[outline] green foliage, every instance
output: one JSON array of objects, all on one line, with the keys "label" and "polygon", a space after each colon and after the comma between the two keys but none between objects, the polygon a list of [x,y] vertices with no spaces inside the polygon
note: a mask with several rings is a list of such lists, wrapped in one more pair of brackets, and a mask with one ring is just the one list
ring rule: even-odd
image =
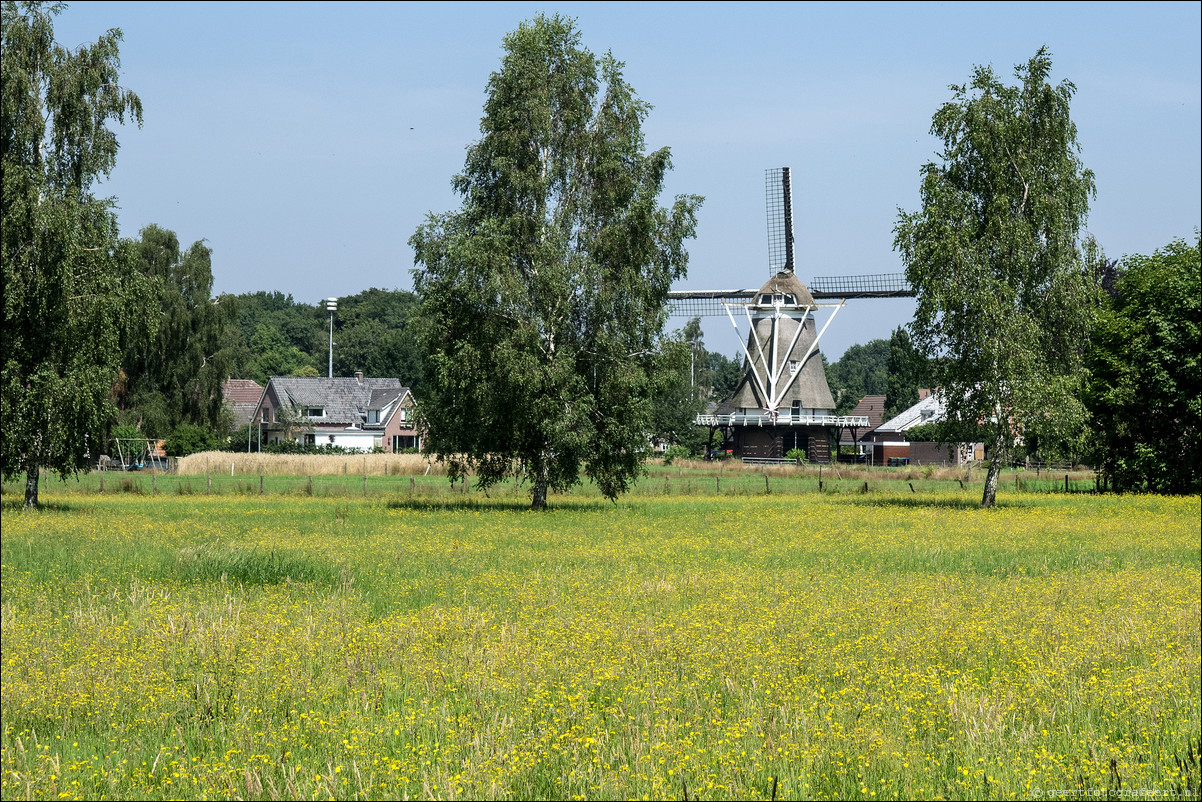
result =
[{"label": "green foliage", "polygon": [[715,352],[706,352],[705,359],[711,382],[711,389],[710,398],[720,403],[732,397],[737,388],[742,371],[742,365],[740,361]]},{"label": "green foliage", "polygon": [[151,225],[143,228],[135,245],[140,271],[158,292],[158,332],[155,338],[128,350],[122,363],[127,378],[117,402],[125,409],[136,412],[147,435],[162,436],[183,422],[215,429],[224,428],[221,382],[230,375],[237,353],[234,324],[237,313],[236,298],[226,295],[212,299],[211,250],[199,241],[182,253],[176,233]]},{"label": "green foliage", "polygon": [[884,419],[888,420],[896,416],[918,402],[918,392],[924,380],[926,364],[922,354],[915,348],[905,327],[897,327],[889,340],[884,415]]},{"label": "green foliage", "polygon": [[865,395],[882,395],[886,393],[887,381],[887,366],[890,349],[889,340],[879,339],[862,345],[858,344],[848,348],[840,359],[832,364],[825,364],[828,383],[836,400],[836,414],[844,415],[851,411]]},{"label": "green foliage", "polygon": [[426,429],[426,449],[448,463],[452,481],[470,469],[484,488],[515,471],[532,482],[534,508],[545,506],[547,488],[564,490],[580,482],[582,468],[610,499],[627,490],[640,472],[653,419],[653,399],[680,377],[675,354],[661,342],[667,289],[687,268],[684,240],[693,237],[700,197],[679,195],[670,211],[657,204],[671,160],[667,148],[645,154],[642,123],[650,108],[622,78],[622,64],[609,55],[598,58],[584,48],[571,20],[540,16],[506,36],[501,68],[490,77],[479,141],[470,147],[464,169],[451,183],[464,200],[459,211],[429,217],[410,240],[415,252],[414,284],[420,300],[418,339],[423,355],[419,413]]},{"label": "green foliage", "polygon": [[1099,452],[1098,468],[1114,490],[1168,493],[1198,493],[1202,479],[1202,377],[1200,330],[1202,323],[1200,239],[1192,245],[1177,239],[1151,256],[1136,255],[1125,257],[1113,297],[1097,318],[1089,360],[1090,376],[1087,399]]},{"label": "green foliage", "polygon": [[691,341],[697,345],[690,346],[686,333],[677,332],[675,337],[661,344],[661,365],[664,369],[662,384],[652,400],[652,410],[649,434],[656,439],[675,445],[690,437],[696,427],[695,416],[704,410],[706,390],[690,382],[696,367],[695,351],[702,347],[696,337]]},{"label": "green foliage", "polygon": [[217,450],[221,444],[212,431],[202,426],[191,424],[180,424],[165,438],[163,448],[168,456],[181,457],[204,451]]},{"label": "green foliage", "polygon": [[808,462],[808,457],[804,449],[798,448],[794,448],[785,453],[785,458],[796,461],[799,464],[804,464]]},{"label": "green foliage", "polygon": [[915,426],[905,430],[904,434],[907,441],[912,442],[949,442],[940,423],[936,422],[932,422]]},{"label": "green foliage", "polygon": [[249,341],[251,361],[247,367],[247,375],[265,384],[272,376],[290,376],[305,368],[316,370],[313,364],[315,358],[298,347],[290,343],[281,329],[267,323],[258,323]]},{"label": "green foliage", "polygon": [[144,437],[144,434],[136,426],[125,424],[113,427],[112,432],[112,437],[119,439],[135,439]]},{"label": "green foliage", "polygon": [[233,431],[229,436],[225,438],[222,450],[234,453],[251,451],[256,452],[260,450],[260,430],[257,424],[252,424],[247,426],[243,426]]},{"label": "green foliage", "polygon": [[36,506],[39,470],[49,466],[65,476],[84,470],[104,439],[103,430],[116,413],[108,395],[118,377],[122,352],[153,329],[155,322],[140,313],[151,301],[146,282],[137,271],[133,247],[119,240],[112,200],[93,196],[93,187],[115,167],[117,142],[109,122],[142,121],[139,97],[119,86],[119,30],[106,31],[96,42],[70,51],[55,42],[52,19],[63,7],[4,2],[2,15],[0,147],[3,193],[0,245],[4,293],[4,346],[2,384],[3,437],[0,458],[4,478],[26,473],[26,505]]},{"label": "green foliage", "polygon": [[906,265],[906,276],[917,292],[917,309],[911,329],[917,349],[932,359],[932,381],[944,394],[951,423],[990,421],[991,469],[985,484],[982,506],[993,506],[999,466],[1024,432],[1046,440],[1067,439],[1083,430],[1085,415],[1079,396],[1083,350],[1098,292],[1090,271],[1096,260],[1091,240],[1081,240],[1090,197],[1095,194],[1093,173],[1083,168],[1069,106],[1075,87],[1066,81],[1054,86],[1047,81],[1052,61],[1043,48],[1016,71],[1020,86],[1003,85],[989,67],[976,67],[970,85],[953,87],[954,97],[934,114],[931,132],[943,141],[941,163],[922,167],[921,211],[898,214],[895,243]]},{"label": "green foliage", "polygon": [[332,444],[303,444],[290,439],[286,439],[275,442],[263,444],[262,449],[263,453],[295,455],[313,455],[332,454],[339,455],[364,453],[358,449]]},{"label": "green foliage", "polygon": [[664,465],[671,465],[675,460],[682,459],[687,459],[693,455],[688,447],[680,445],[672,445],[663,452],[663,461]]},{"label": "green foliage", "polygon": [[[414,328],[410,324],[417,310],[417,296],[407,291],[388,291],[372,288],[355,295],[340,299],[335,318],[335,338],[334,367],[335,375],[348,376],[359,370],[367,376],[396,378],[405,386],[416,387],[420,379],[420,362]],[[328,359],[328,339],[322,342],[322,355]]]},{"label": "green foliage", "polygon": [[[328,313],[321,307],[295,302],[290,294],[259,292],[238,295],[238,327],[242,344],[232,373],[264,383],[272,376],[323,376],[327,374],[329,351]],[[334,376],[349,376],[359,369],[367,376],[398,378],[405,386],[416,387],[420,379],[420,363],[412,320],[418,300],[412,292],[371,288],[356,295],[339,298],[338,310],[334,316]]]}]

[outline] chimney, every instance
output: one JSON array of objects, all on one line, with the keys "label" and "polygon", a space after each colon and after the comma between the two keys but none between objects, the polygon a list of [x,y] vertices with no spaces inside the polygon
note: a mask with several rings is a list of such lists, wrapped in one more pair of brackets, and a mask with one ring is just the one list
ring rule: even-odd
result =
[{"label": "chimney", "polygon": [[363,372],[360,370],[356,370],[354,375],[359,384],[363,384]]},{"label": "chimney", "polygon": [[930,389],[918,389],[918,397],[920,401],[925,400],[931,393]]}]

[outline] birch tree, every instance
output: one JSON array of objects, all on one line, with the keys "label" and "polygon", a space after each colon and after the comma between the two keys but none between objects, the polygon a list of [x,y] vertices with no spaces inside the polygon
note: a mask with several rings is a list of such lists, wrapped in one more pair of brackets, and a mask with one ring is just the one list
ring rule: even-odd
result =
[{"label": "birch tree", "polygon": [[104,446],[100,433],[115,411],[109,397],[125,347],[146,321],[139,312],[151,299],[129,243],[119,241],[112,200],[93,195],[94,184],[114,168],[118,146],[110,122],[142,121],[142,106],[137,96],[119,86],[119,30],[106,31],[96,42],[71,51],[54,42],[53,19],[63,6],[5,2],[2,7],[0,162],[2,166],[3,217],[0,240],[4,287],[2,404],[3,436],[1,452],[4,478],[26,474],[25,505],[37,507],[40,469],[54,468],[64,477],[86,468]]},{"label": "birch tree", "polygon": [[459,211],[430,216],[409,240],[415,251],[414,286],[420,300],[418,326],[424,361],[419,406],[426,450],[448,464],[452,480],[471,471],[483,489],[511,474],[530,482],[533,508],[545,508],[548,489],[565,490],[582,480],[582,469],[609,499],[625,491],[640,471],[652,420],[652,398],[675,378],[661,348],[666,294],[673,280],[686,274],[687,254],[683,242],[694,235],[699,196],[678,196],[670,209],[658,205],[670,159],[668,147],[646,153],[642,125],[650,109],[624,80],[623,65],[609,54],[598,57],[584,47],[572,20],[540,16],[506,36],[501,65],[488,82],[480,139],[469,148],[464,169],[451,183],[463,200]]},{"label": "birch tree", "polygon": [[969,432],[983,425],[989,434],[990,460],[981,506],[994,505],[999,471],[1025,431],[1046,437],[1064,436],[1086,424],[1080,396],[1081,370],[1091,316],[1098,299],[1097,283],[1091,275],[1093,244],[1083,233],[1089,201],[1095,194],[1094,175],[1081,164],[1076,128],[1068,111],[1075,88],[1070,81],[1050,84],[1051,58],[1044,48],[1026,63],[1015,68],[1018,85],[1005,85],[989,67],[975,67],[970,84],[951,87],[954,96],[934,114],[931,132],[943,142],[939,161],[922,167],[921,210],[911,213],[900,210],[894,238],[905,264],[907,277],[918,294],[912,331],[917,349],[931,359],[932,378],[948,404],[949,434],[958,422]]}]

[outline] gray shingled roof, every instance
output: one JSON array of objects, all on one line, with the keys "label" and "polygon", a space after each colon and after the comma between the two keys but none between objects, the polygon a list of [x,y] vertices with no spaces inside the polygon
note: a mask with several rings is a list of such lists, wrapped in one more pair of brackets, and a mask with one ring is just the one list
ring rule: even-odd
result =
[{"label": "gray shingled roof", "polygon": [[328,424],[363,425],[367,408],[381,408],[372,403],[375,398],[402,394],[407,391],[396,378],[364,378],[360,380],[353,377],[272,377],[270,381],[281,403],[299,407],[324,407],[325,417],[320,420]]},{"label": "gray shingled roof", "polygon": [[922,424],[943,421],[946,416],[946,405],[937,393],[932,393],[898,415],[877,427],[876,432],[901,432]]}]

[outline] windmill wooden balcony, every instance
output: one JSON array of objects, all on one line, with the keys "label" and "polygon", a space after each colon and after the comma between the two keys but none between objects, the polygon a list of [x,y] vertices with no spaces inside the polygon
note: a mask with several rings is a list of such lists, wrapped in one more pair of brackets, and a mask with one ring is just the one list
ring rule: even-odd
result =
[{"label": "windmill wooden balcony", "polygon": [[844,416],[795,413],[789,410],[783,410],[778,415],[765,412],[751,413],[734,413],[721,415],[713,414],[700,414],[696,416],[695,423],[700,426],[715,427],[742,426],[810,426],[853,428],[865,428],[869,426],[869,418],[865,416]]}]

